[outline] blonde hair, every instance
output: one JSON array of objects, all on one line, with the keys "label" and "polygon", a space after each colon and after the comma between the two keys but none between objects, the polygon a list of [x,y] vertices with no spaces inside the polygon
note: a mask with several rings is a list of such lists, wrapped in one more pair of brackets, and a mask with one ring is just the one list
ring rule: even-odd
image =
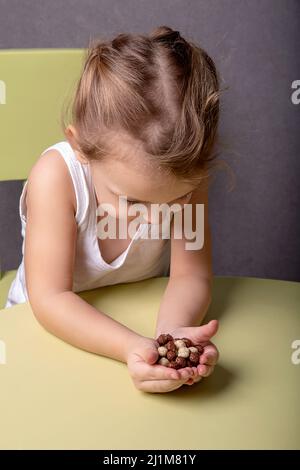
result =
[{"label": "blonde hair", "polygon": [[[214,62],[200,46],[183,38],[180,33],[167,26],[160,26],[147,35],[121,33],[111,40],[94,40],[90,42],[85,54],[83,69],[77,84],[72,104],[72,121],[78,135],[77,143],[79,151],[89,160],[101,160],[115,153],[114,143],[121,134],[128,135],[139,147],[150,163],[182,180],[198,185],[213,167],[217,154],[215,150],[219,116],[219,78]],[[62,126],[66,127],[65,119],[62,115]]]}]

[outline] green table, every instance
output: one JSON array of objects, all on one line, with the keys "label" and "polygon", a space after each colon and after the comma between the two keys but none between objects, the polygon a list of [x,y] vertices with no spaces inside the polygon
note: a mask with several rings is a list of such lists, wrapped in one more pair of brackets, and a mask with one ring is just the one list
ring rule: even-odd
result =
[{"label": "green table", "polygon": [[[0,405],[0,449],[9,449],[235,449],[300,449],[300,366],[292,363],[292,342],[300,337],[300,283],[252,278],[215,277],[213,289],[213,301],[206,319],[219,318],[220,326],[215,342],[220,351],[220,361],[213,375],[190,387],[186,386],[167,394],[150,394],[139,391],[134,387],[125,364],[75,348],[46,331],[36,320],[28,303],[0,310],[0,339],[2,347],[2,363],[0,369],[1,400]],[[135,283],[117,285],[80,293],[81,297],[123,323],[145,335],[153,336],[157,311],[168,278],[155,278]],[[4,347],[6,351],[6,362],[3,354]]]}]

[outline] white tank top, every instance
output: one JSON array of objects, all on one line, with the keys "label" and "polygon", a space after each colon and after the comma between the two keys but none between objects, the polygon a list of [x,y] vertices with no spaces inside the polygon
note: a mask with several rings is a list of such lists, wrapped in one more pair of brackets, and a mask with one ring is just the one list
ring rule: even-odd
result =
[{"label": "white tank top", "polygon": [[[79,292],[113,284],[133,282],[153,277],[169,276],[170,256],[170,239],[161,235],[155,239],[149,237],[151,228],[153,233],[160,228],[148,223],[141,223],[130,243],[126,250],[109,264],[103,260],[99,249],[97,231],[97,201],[89,164],[84,164],[79,161],[68,141],[61,141],[47,148],[43,151],[41,155],[50,149],[56,149],[63,158],[69,170],[73,183],[76,196],[77,210],[75,215],[77,224],[77,238],[72,292]],[[26,180],[19,200],[19,213],[21,221],[22,247],[22,260],[9,290],[5,308],[20,303],[28,301],[25,279],[24,258],[24,246],[26,231],[26,204],[25,199],[27,184]],[[144,237],[148,231],[148,238]]]}]

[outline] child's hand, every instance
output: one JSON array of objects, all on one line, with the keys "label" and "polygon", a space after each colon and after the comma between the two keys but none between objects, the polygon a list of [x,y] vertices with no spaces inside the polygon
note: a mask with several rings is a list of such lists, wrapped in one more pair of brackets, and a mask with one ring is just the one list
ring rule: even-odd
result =
[{"label": "child's hand", "polygon": [[200,344],[204,347],[204,351],[200,358],[200,363],[197,367],[193,367],[195,376],[186,382],[188,385],[192,385],[193,383],[198,382],[204,377],[209,376],[213,371],[219,357],[219,353],[215,345],[210,340],[211,337],[215,335],[218,329],[218,320],[212,320],[207,324],[200,326],[186,327],[182,327],[165,332],[171,334],[175,338],[181,338],[185,337],[190,339],[195,344]]},{"label": "child's hand", "polygon": [[136,388],[142,391],[155,393],[160,393],[169,392],[179,388],[190,379],[194,377],[195,372],[192,367],[187,367],[183,369],[177,370],[160,365],[155,363],[159,356],[157,349],[158,343],[153,339],[145,337],[142,337],[133,344],[127,357],[127,364],[129,372]]}]

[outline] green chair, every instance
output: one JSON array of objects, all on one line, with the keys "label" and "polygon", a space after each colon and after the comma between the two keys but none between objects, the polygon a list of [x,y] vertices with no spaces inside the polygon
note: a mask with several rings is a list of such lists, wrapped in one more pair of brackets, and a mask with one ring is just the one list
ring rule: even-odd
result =
[{"label": "green chair", "polygon": [[70,101],[77,81],[79,77],[84,58],[84,49],[13,49],[0,51],[0,215],[1,219],[0,236],[0,308],[4,308],[9,288],[22,258],[22,248],[21,225],[18,208],[19,198],[24,184],[34,163],[44,149],[53,144],[65,138],[61,124],[61,114]]}]

